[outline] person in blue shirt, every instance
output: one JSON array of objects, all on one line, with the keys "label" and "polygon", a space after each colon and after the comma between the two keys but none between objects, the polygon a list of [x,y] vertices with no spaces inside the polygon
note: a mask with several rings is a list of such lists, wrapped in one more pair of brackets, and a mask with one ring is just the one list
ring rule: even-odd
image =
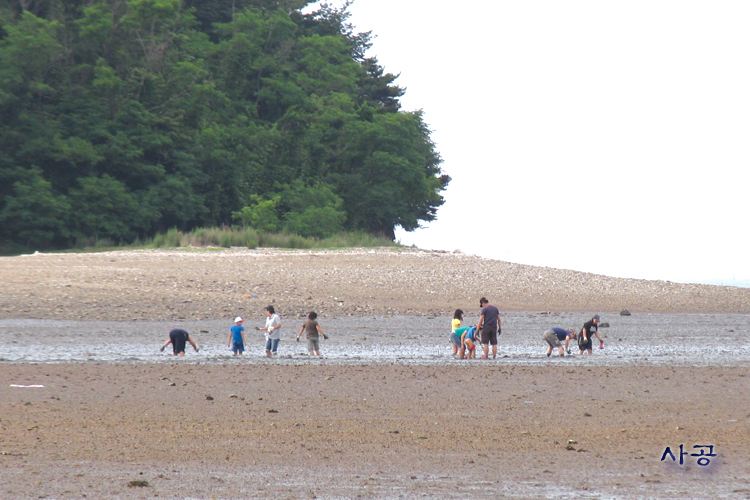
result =
[{"label": "person in blue shirt", "polygon": [[242,326],[243,320],[240,316],[235,318],[235,324],[230,327],[230,335],[228,344],[232,349],[235,355],[241,355],[244,351],[244,327]]},{"label": "person in blue shirt", "polygon": [[[476,359],[476,338],[478,335],[475,327],[467,327],[462,333],[460,338],[461,342],[461,345],[459,353],[459,359]],[[464,354],[466,350],[468,353]]]},{"label": "person in blue shirt", "polygon": [[575,330],[571,329],[566,330],[566,329],[555,327],[544,332],[544,340],[548,343],[547,356],[550,357],[554,347],[558,348],[560,356],[564,356],[562,341],[564,341],[565,347],[565,351],[570,354],[569,345],[570,339],[576,339],[576,335]]}]

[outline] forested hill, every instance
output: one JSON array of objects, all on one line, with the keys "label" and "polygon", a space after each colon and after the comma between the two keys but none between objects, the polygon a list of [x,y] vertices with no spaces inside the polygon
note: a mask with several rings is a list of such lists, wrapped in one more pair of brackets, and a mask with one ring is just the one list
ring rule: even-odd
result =
[{"label": "forested hill", "polygon": [[81,239],[102,238],[126,242],[172,228],[185,229],[243,223],[265,231],[285,230],[305,236],[324,236],[342,230],[360,230],[392,237],[395,225],[412,231],[423,221],[433,220],[450,178],[440,172],[441,161],[421,112],[401,112],[399,99],[404,93],[374,57],[367,57],[371,33],[356,33],[349,22],[348,3],[340,7],[295,0],[0,0],[0,244],[40,249],[66,247]]}]

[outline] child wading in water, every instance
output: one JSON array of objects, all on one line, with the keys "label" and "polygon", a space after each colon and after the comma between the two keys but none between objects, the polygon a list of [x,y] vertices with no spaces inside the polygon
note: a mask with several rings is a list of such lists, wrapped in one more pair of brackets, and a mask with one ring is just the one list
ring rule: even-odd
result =
[{"label": "child wading in water", "polygon": [[296,338],[298,342],[303,331],[306,331],[307,346],[310,356],[316,355],[321,356],[319,344],[320,344],[319,335],[322,335],[324,339],[328,339],[316,321],[317,315],[314,311],[308,314],[308,319],[302,326]]},{"label": "child wading in water", "polygon": [[[475,340],[476,328],[474,327],[467,327],[461,336],[461,346],[459,355],[460,359],[476,359],[476,344]],[[464,355],[465,350],[468,350],[468,354]]]},{"label": "child wading in water", "polygon": [[242,355],[244,348],[244,328],[242,325],[243,319],[239,316],[235,318],[235,324],[230,327],[230,334],[228,344],[232,349],[235,355]]}]

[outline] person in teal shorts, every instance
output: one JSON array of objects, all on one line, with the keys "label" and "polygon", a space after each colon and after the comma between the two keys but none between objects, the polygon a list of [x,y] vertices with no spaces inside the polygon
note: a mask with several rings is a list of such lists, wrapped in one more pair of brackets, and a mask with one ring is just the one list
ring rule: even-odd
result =
[{"label": "person in teal shorts", "polygon": [[[476,341],[475,339],[477,331],[475,327],[468,327],[463,330],[461,337],[461,345],[459,357],[461,359],[476,359]],[[466,350],[468,352],[465,354]]]}]

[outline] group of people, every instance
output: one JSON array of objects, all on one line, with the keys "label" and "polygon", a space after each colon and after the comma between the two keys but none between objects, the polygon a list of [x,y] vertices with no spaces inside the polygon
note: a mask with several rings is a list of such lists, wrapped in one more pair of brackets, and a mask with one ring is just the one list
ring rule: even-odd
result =
[{"label": "group of people", "polygon": [[[269,357],[277,356],[279,344],[281,339],[281,320],[274,307],[270,305],[263,308],[267,315],[264,327],[256,327],[256,330],[262,330],[265,334],[265,354]],[[317,322],[317,316],[316,312],[310,312],[296,337],[297,342],[304,331],[306,335],[307,345],[310,356],[320,356],[320,335],[325,339],[329,339]],[[190,343],[198,353],[198,347],[185,329],[176,328],[170,331],[169,339],[161,348],[161,352],[172,343],[174,355],[184,356],[186,344]],[[234,319],[234,324],[230,327],[228,345],[235,356],[242,355],[245,349],[244,320],[239,316]]]},{"label": "group of people", "polygon": [[[486,297],[481,297],[480,302],[480,316],[476,325],[463,326],[464,311],[457,309],[454,314],[451,325],[450,341],[454,355],[462,359],[476,359],[478,344],[482,347],[481,359],[488,359],[491,351],[492,359],[497,358],[497,349],[498,337],[501,333],[501,320],[498,308],[490,304]],[[600,343],[598,348],[603,349],[603,340],[598,332],[600,317],[596,314],[592,319],[586,322],[577,334],[575,330],[556,327],[546,330],[543,335],[544,341],[548,344],[547,357],[551,356],[553,349],[557,348],[560,356],[571,353],[570,340],[578,341],[579,354],[592,354],[592,337],[596,336]],[[265,354],[269,357],[277,356],[281,335],[281,319],[270,304],[263,309],[267,315],[264,327],[256,327],[256,330],[263,330],[265,334]],[[311,311],[295,338],[299,343],[302,333],[305,333],[309,356],[320,356],[320,337],[327,338],[317,321],[317,314]],[[195,342],[184,329],[177,328],[170,331],[169,340],[161,347],[161,351],[171,344],[175,355],[184,355],[186,344],[191,344],[197,353],[199,349]],[[228,344],[235,356],[242,355],[245,349],[245,337],[242,317],[238,316],[230,328]]]},{"label": "group of people", "polygon": [[[483,354],[480,359],[488,359],[491,345],[492,359],[497,357],[497,339],[501,332],[501,321],[498,309],[490,304],[483,296],[480,300],[480,318],[475,326],[463,326],[464,311],[456,309],[452,321],[449,339],[452,346],[452,355],[462,359],[476,359],[477,342],[482,346]],[[598,331],[600,319],[598,314],[586,322],[578,333],[573,329],[566,329],[554,327],[544,332],[543,337],[548,346],[546,355],[550,357],[554,348],[558,349],[559,355],[571,354],[570,341],[575,339],[578,344],[579,354],[592,354],[592,336],[596,336],[599,341],[599,348],[604,349],[604,343]]]},{"label": "group of people", "polygon": [[482,347],[483,353],[480,359],[488,359],[491,347],[493,360],[497,355],[497,340],[501,332],[501,321],[499,311],[496,306],[490,305],[486,297],[481,297],[480,302],[480,316],[476,326],[462,327],[464,312],[460,309],[456,309],[452,323],[452,329],[450,337],[454,356],[458,353],[459,359],[476,359],[477,340]]},{"label": "group of people", "polygon": [[[572,329],[565,329],[556,327],[545,331],[543,337],[548,344],[547,355],[550,358],[553,348],[557,348],[560,356],[564,356],[565,352],[572,354],[569,346],[570,340],[577,340],[580,355],[586,353],[591,355],[593,351],[592,346],[592,336],[596,336],[599,341],[599,349],[604,349],[604,343],[598,331],[599,327],[600,317],[597,313],[591,320],[586,322],[578,333]],[[564,351],[562,343],[564,341]]]}]

